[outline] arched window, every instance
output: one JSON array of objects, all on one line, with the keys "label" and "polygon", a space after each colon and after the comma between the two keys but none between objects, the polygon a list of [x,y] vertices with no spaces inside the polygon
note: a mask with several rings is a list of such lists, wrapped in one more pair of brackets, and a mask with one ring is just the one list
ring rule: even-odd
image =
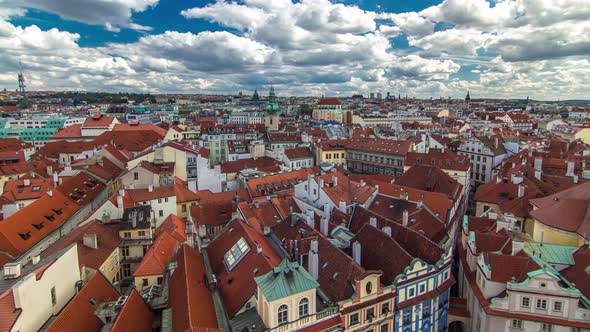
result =
[{"label": "arched window", "polygon": [[283,324],[288,322],[288,309],[287,305],[281,305],[278,310],[278,324]]},{"label": "arched window", "polygon": [[300,318],[309,315],[309,301],[307,298],[303,298],[299,303],[299,316]]}]

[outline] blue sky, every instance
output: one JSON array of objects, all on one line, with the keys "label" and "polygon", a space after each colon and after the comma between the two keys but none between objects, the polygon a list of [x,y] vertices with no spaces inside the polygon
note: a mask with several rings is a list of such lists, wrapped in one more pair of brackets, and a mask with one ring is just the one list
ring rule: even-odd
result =
[{"label": "blue sky", "polygon": [[30,89],[55,89],[200,93],[236,93],[275,83],[278,91],[288,95],[348,95],[381,91],[421,97],[462,97],[468,89],[475,96],[517,98],[529,95],[539,99],[586,98],[590,89],[590,38],[586,32],[590,29],[590,6],[584,5],[585,0],[506,0],[490,2],[485,0],[370,1],[288,0],[192,1],[150,0],[0,0],[0,43],[5,51],[0,57],[0,87],[12,88],[15,62],[23,61]]}]

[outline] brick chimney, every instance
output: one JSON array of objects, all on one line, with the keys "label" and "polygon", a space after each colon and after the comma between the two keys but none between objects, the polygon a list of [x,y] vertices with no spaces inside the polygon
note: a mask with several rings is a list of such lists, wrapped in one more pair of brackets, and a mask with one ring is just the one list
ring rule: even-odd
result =
[{"label": "brick chimney", "polygon": [[402,225],[404,226],[408,226],[409,218],[409,214],[408,210],[404,210],[402,214]]},{"label": "brick chimney", "polygon": [[356,240],[353,244],[353,259],[357,264],[361,265],[361,244],[357,241]]}]

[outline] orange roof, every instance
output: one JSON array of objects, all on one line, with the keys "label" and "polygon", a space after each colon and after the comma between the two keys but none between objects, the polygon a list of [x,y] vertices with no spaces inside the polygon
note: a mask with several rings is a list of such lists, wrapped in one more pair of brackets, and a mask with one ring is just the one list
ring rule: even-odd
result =
[{"label": "orange roof", "polygon": [[81,131],[82,124],[73,124],[73,125],[60,129],[50,138],[52,138],[56,139],[57,138],[82,138]]},{"label": "orange roof", "polygon": [[[28,178],[27,180],[23,179],[6,182],[4,186],[4,192],[2,196],[2,201],[5,203],[11,203],[16,201],[37,199],[44,195],[49,190],[53,188],[53,180],[44,178]],[[29,181],[29,185],[25,186],[25,181]]]},{"label": "orange roof", "polygon": [[[56,241],[41,253],[42,258],[50,256],[66,248],[72,244],[77,243],[79,267],[88,267],[97,270],[104,264],[106,260],[118,246],[121,241],[118,232],[119,228],[118,224],[105,225],[98,220],[94,220],[84,225],[76,228],[70,233]],[[95,249],[84,245],[83,241],[84,235],[96,234],[97,240],[97,248]]]},{"label": "orange roof", "polygon": [[87,118],[82,126],[82,128],[95,127],[108,127],[115,119],[114,117],[104,116],[100,114],[96,114],[91,117]]},{"label": "orange roof", "polygon": [[251,198],[263,196],[282,191],[292,190],[294,185],[299,182],[306,180],[308,175],[311,175],[315,171],[311,168],[304,169],[288,172],[257,178],[249,179],[246,184]]},{"label": "orange roof", "polygon": [[172,331],[194,331],[200,328],[214,329],[218,328],[216,315],[213,300],[206,283],[206,274],[203,257],[200,253],[187,245],[183,245],[178,252],[175,258],[178,263],[178,266],[170,278],[169,283],[169,298],[168,303],[173,312]]},{"label": "orange roof", "polygon": [[0,295],[0,317],[3,317],[0,320],[0,331],[10,331],[17,320],[22,310],[15,308],[14,300],[14,296],[12,288]]},{"label": "orange roof", "polygon": [[169,197],[175,196],[175,186],[161,186],[159,187],[154,187],[151,192],[147,189],[126,189],[126,195],[135,203],[147,201],[156,199],[160,198]]},{"label": "orange roof", "polygon": [[16,151],[31,148],[33,148],[33,145],[31,143],[25,142],[15,138],[5,138],[0,140],[0,151]]},{"label": "orange roof", "polygon": [[154,316],[149,307],[144,301],[137,291],[133,289],[120,312],[116,318],[110,331],[113,332],[126,332],[130,331],[139,332],[152,332],[152,324],[154,320]]},{"label": "orange roof", "polygon": [[134,274],[134,277],[158,275],[163,275],[166,270],[168,262],[173,255],[176,248],[179,242],[167,232],[162,232],[154,241],[154,242],[150,248],[146,253]]},{"label": "orange roof", "polygon": [[10,217],[0,223],[0,250],[8,253],[14,257],[16,257],[23,253],[58,227],[78,210],[80,206],[69,199],[57,190],[53,190],[52,195],[45,195],[25,208],[20,210]]},{"label": "orange roof", "polygon": [[349,139],[347,146],[347,149],[351,149],[358,150],[375,152],[376,153],[389,154],[406,155],[410,150],[414,142],[412,139],[404,140],[376,139],[361,138],[356,139]]},{"label": "orange roof", "polygon": [[[362,185],[359,182],[351,181],[342,173],[337,172],[335,173],[328,173],[318,177],[318,182],[320,178],[324,180],[324,186],[322,189],[328,196],[334,204],[338,205],[341,200],[347,203],[345,204],[350,204],[354,201],[363,204],[376,192],[375,188],[366,184]],[[337,185],[334,185],[334,179],[337,178]]]},{"label": "orange roof", "polygon": [[151,124],[115,124],[114,128],[113,126],[113,131],[152,131],[159,135],[161,138],[165,137],[166,133],[165,129],[155,125]]},{"label": "orange roof", "polygon": [[179,242],[186,242],[186,223],[180,218],[174,214],[170,214],[164,221],[156,231],[156,236],[163,232],[167,233],[177,240]]},{"label": "orange roof", "polygon": [[62,310],[55,319],[51,322],[46,331],[51,332],[55,331],[72,332],[82,331],[91,332],[96,332],[100,331],[103,325],[102,321],[93,313],[100,303],[114,301],[119,297],[118,293],[112,286],[102,273],[97,272],[80,291],[72,299]]},{"label": "orange roof", "polygon": [[266,172],[277,172],[281,170],[277,161],[269,157],[262,157],[255,159],[243,159],[225,163],[221,165],[221,169],[223,173],[236,173],[244,169],[249,168],[255,168],[261,171]]},{"label": "orange roof", "polygon": [[81,206],[86,205],[102,192],[106,187],[106,186],[91,176],[81,172],[64,182],[54,190],[60,192],[70,199],[73,202]]}]

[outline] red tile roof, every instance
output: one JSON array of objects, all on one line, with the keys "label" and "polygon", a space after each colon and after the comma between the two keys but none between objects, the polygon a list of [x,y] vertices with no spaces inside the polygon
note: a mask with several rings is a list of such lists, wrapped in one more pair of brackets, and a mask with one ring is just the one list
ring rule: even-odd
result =
[{"label": "red tile roof", "polygon": [[[4,186],[4,191],[2,195],[2,201],[5,203],[9,203],[24,200],[38,199],[48,191],[53,188],[53,180],[46,178],[30,178],[26,179],[22,179],[11,181],[7,181]],[[30,183],[26,186],[24,185],[25,181]]]},{"label": "red tile roof", "polygon": [[142,260],[133,275],[135,277],[161,275],[165,274],[168,262],[174,254],[179,242],[167,232],[161,232],[144,256]]},{"label": "red tile roof", "polygon": [[184,244],[179,250],[175,257],[178,265],[171,277],[169,281],[169,297],[168,302],[169,306],[172,310],[172,331],[196,331],[197,329],[206,328],[212,331],[218,327],[214,304],[206,282],[206,274],[203,257],[199,252]]},{"label": "red tile roof", "polygon": [[301,141],[301,135],[298,133],[276,132],[269,132],[268,134],[267,132],[268,140],[271,142],[293,142],[300,143]]},{"label": "red tile roof", "polygon": [[437,167],[421,165],[414,165],[400,176],[395,182],[397,184],[431,192],[437,192],[445,194],[452,200],[455,201],[462,195],[463,186],[454,179]]},{"label": "red tile roof", "polygon": [[290,160],[306,158],[313,158],[313,154],[312,151],[305,147],[295,147],[297,148],[285,149],[284,153]]},{"label": "red tile roof", "polygon": [[75,154],[79,154],[85,151],[90,151],[99,146],[100,144],[96,142],[78,141],[56,141],[54,142],[49,142],[38,150],[33,156],[34,159],[39,160],[45,158],[55,159],[59,159],[59,153]]},{"label": "red tile roof", "polygon": [[332,106],[342,105],[342,103],[336,98],[325,98],[318,101],[317,105],[334,105]]},{"label": "red tile roof", "polygon": [[[249,179],[246,184],[249,193],[252,198],[259,197],[281,192],[292,192],[295,184],[307,180],[307,176],[314,173],[313,169],[309,168],[288,172],[256,178]],[[274,186],[275,183],[278,186]]]},{"label": "red tile roof", "polygon": [[430,165],[439,167],[441,169],[446,169],[464,171],[468,171],[472,164],[467,156],[459,155],[448,149],[443,151],[439,149],[430,149],[428,153],[409,152],[406,156],[404,164],[406,166],[410,166],[422,164],[423,165]]},{"label": "red tile roof", "polygon": [[81,131],[82,124],[73,124],[73,125],[60,129],[50,138],[55,139],[76,138],[82,138]]},{"label": "red tile roof", "polygon": [[[339,172],[334,173],[327,173],[317,177],[317,181],[324,179],[324,186],[322,189],[332,201],[336,205],[338,205],[340,201],[344,201],[348,205],[354,202],[365,204],[377,191],[374,187],[358,182],[350,181],[350,178]],[[334,185],[334,179],[336,178],[337,185]]]},{"label": "red tile roof", "polygon": [[137,291],[133,289],[130,294],[123,307],[116,318],[111,328],[110,332],[126,332],[130,331],[145,332],[152,332],[152,324],[155,318],[148,305],[144,301]]},{"label": "red tile roof", "polygon": [[14,138],[5,138],[0,140],[0,150],[1,152],[8,151],[17,151],[26,149],[33,148],[33,144]]},{"label": "red tile roof", "polygon": [[18,319],[22,310],[15,308],[14,300],[14,296],[12,288],[0,295],[0,317],[3,317],[0,320],[0,331],[11,331],[14,324]]},{"label": "red tile roof", "polygon": [[115,119],[114,117],[104,116],[100,114],[96,114],[91,117],[87,118],[82,126],[82,128],[103,127],[108,127]]},{"label": "red tile roof", "polygon": [[528,277],[527,273],[537,270],[541,268],[534,260],[525,253],[521,251],[520,253],[514,256],[494,253],[487,253],[488,258],[488,262],[491,272],[490,280],[495,282],[502,283],[510,282],[514,278],[516,282],[521,282],[527,279]]},{"label": "red tile roof", "polygon": [[[233,317],[251,297],[256,293],[256,286],[254,277],[263,275],[269,271],[280,263],[280,258],[276,253],[265,237],[260,233],[240,220],[234,220],[226,226],[222,232],[208,245],[207,250],[210,260],[212,269],[218,280],[218,287],[229,316]],[[224,262],[224,256],[232,246],[236,244],[240,238],[244,238],[249,247],[249,251],[244,256],[230,272]],[[259,254],[256,247],[261,245],[261,251]]]},{"label": "red tile roof", "polygon": [[81,206],[88,204],[106,189],[105,185],[86,173],[78,173],[77,175],[65,181],[53,190],[60,192],[67,197],[73,202]]},{"label": "red tile roof", "polygon": [[76,204],[57,190],[53,190],[52,196],[45,195],[25,208],[18,211],[13,215],[0,223],[0,250],[10,254],[15,258],[27,250],[61,225],[65,221],[69,218],[79,209],[79,205]]},{"label": "red tile roof", "polygon": [[530,200],[530,203],[538,208],[530,212],[531,216],[538,221],[548,226],[568,232],[574,232],[586,238],[590,237],[590,182],[586,182],[550,196]]},{"label": "red tile roof", "polygon": [[156,236],[159,236],[162,232],[166,232],[179,242],[184,242],[187,240],[186,235],[186,222],[174,214],[170,214],[158,228],[156,231]]},{"label": "red tile roof", "polygon": [[49,325],[46,331],[51,332],[76,332],[80,331],[91,332],[99,332],[103,326],[102,322],[94,313],[100,303],[107,302],[116,301],[119,296],[118,292],[114,289],[108,280],[100,272],[96,272],[88,282],[72,299]]},{"label": "red tile roof", "polygon": [[[79,267],[88,267],[97,270],[105,263],[107,258],[117,249],[121,241],[118,232],[118,224],[111,224],[107,225],[102,223],[98,220],[94,220],[84,225],[76,228],[69,233],[52,244],[41,253],[42,258],[48,257],[66,248],[72,244],[77,243]],[[85,246],[83,240],[85,235],[90,235],[95,233],[97,240],[97,249]]]},{"label": "red tile roof", "polygon": [[151,124],[139,124],[117,124],[113,127],[113,131],[116,132],[131,131],[129,132],[142,131],[151,131],[157,134],[160,138],[164,138],[166,134],[166,130],[164,128]]},{"label": "red tile roof", "polygon": [[162,138],[156,132],[149,130],[139,130],[137,131],[107,131],[95,138],[95,142],[101,145],[114,145],[119,151],[125,150],[137,153],[160,142]]},{"label": "red tile roof", "polygon": [[149,189],[126,189],[126,195],[136,204],[147,201],[154,200],[160,198],[170,197],[174,197],[176,194],[175,186],[162,186],[158,187],[153,187],[151,193]]},{"label": "red tile roof", "polygon": [[414,141],[410,139],[406,140],[373,139],[369,138],[355,138],[348,140],[347,149],[355,150],[368,151],[384,154],[390,154],[401,155],[405,156],[411,149],[412,145]]},{"label": "red tile roof", "polygon": [[590,298],[590,273],[588,273],[587,269],[590,265],[590,248],[587,246],[582,246],[576,250],[573,254],[573,258],[575,263],[561,272],[561,273],[570,283],[574,283],[576,288],[581,291],[581,292],[586,298]]},{"label": "red tile roof", "polygon": [[196,225],[216,225],[228,223],[232,220],[232,215],[237,209],[237,203],[232,200],[202,200],[197,204],[191,206],[191,215]]}]

